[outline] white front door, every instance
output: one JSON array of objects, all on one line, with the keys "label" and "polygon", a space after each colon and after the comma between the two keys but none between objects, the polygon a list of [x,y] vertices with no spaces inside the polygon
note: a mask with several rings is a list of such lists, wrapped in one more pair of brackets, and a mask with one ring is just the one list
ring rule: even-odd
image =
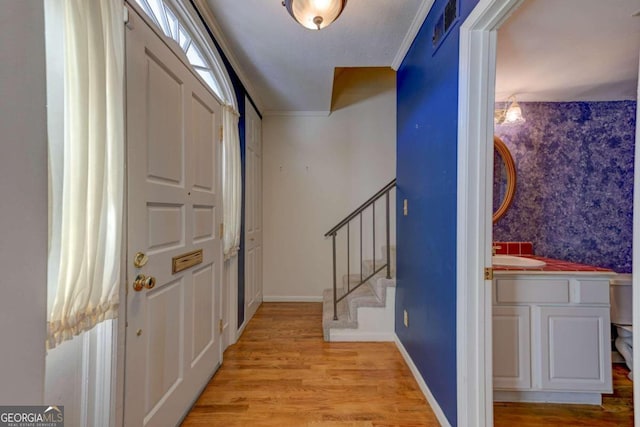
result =
[{"label": "white front door", "polygon": [[262,301],[262,156],[262,135],[261,120],[250,101],[246,98],[245,117],[246,140],[245,159],[246,163],[245,208],[245,324],[252,318]]},{"label": "white front door", "polygon": [[[127,121],[127,281],[125,393],[125,426],[175,426],[186,413],[221,362],[221,352],[218,328],[219,310],[221,243],[217,233],[220,215],[220,145],[218,141],[220,122],[220,104],[173,50],[133,11],[126,31]],[[193,252],[196,264],[179,271],[180,257]],[[133,284],[141,274],[148,278],[142,289],[135,290]],[[133,263],[137,253],[142,253],[137,266]]]}]

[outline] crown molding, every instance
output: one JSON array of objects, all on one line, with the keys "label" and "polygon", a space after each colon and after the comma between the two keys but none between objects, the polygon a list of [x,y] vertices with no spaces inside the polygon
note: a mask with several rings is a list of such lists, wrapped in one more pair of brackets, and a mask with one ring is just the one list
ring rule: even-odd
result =
[{"label": "crown molding", "polygon": [[264,109],[264,105],[257,92],[251,82],[244,73],[231,49],[230,50],[229,44],[211,10],[206,0],[192,0],[194,5],[202,16],[205,22],[213,34],[223,54],[229,62],[245,88],[245,89],[257,107],[259,113]]},{"label": "crown molding", "polygon": [[331,111],[326,111],[322,110],[318,111],[306,111],[284,110],[268,110],[264,112],[264,116],[279,117],[328,117],[331,115]]},{"label": "crown molding", "polygon": [[264,116],[294,117],[328,117],[331,112],[327,110],[313,111],[277,110],[264,110]]},{"label": "crown molding", "polygon": [[415,16],[393,61],[391,67],[396,71],[398,70],[423,24],[435,1],[436,0],[423,0]]}]

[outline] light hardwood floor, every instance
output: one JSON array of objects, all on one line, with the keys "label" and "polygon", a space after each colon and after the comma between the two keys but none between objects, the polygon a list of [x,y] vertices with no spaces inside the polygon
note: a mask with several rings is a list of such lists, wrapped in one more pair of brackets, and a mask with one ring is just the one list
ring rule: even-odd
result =
[{"label": "light hardwood floor", "polygon": [[[259,309],[238,343],[225,351],[223,364],[185,419],[182,426],[358,426],[435,426],[439,425],[404,361],[393,343],[325,343],[322,338],[321,321],[321,303],[265,303]],[[606,427],[633,426],[632,382],[626,378],[627,370],[621,365],[614,365],[614,394],[605,396],[601,406],[499,403],[494,404],[495,427],[573,426]]]},{"label": "light hardwood floor", "polygon": [[184,421],[183,426],[434,426],[439,424],[394,343],[327,343],[323,341],[321,328],[322,308],[321,303],[264,303],[249,324],[240,340],[225,351],[223,364]]},{"label": "light hardwood floor", "polygon": [[510,427],[514,426],[523,427],[554,426],[622,427],[633,426],[633,383],[626,377],[629,371],[623,364],[614,364],[613,369],[613,376],[614,394],[604,395],[602,405],[570,405],[548,404],[512,403],[494,403],[494,427]]}]

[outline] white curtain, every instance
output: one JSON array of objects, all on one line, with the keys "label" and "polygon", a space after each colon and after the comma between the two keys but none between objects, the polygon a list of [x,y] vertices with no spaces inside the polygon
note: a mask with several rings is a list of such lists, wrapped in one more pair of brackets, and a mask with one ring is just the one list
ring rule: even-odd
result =
[{"label": "white curtain", "polygon": [[52,217],[61,223],[51,228],[60,236],[51,236],[50,253],[56,258],[57,272],[50,280],[54,282],[49,288],[55,288],[55,296],[49,318],[47,347],[52,348],[63,341],[91,328],[102,321],[116,316],[118,310],[122,235],[124,179],[124,30],[122,2],[109,0],[64,0],[64,131],[63,154],[59,160],[51,155],[50,162],[62,161],[62,165],[51,164],[52,170],[61,170],[62,180],[51,188]]},{"label": "white curtain", "polygon": [[240,148],[238,124],[238,114],[229,106],[225,106],[223,114],[223,215],[224,228],[223,243],[225,261],[230,258],[238,252],[240,241],[241,211],[242,194],[241,185],[241,171]]}]

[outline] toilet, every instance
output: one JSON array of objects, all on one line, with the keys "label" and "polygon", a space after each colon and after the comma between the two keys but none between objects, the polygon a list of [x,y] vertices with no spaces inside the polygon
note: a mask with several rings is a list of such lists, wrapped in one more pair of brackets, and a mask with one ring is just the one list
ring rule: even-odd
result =
[{"label": "toilet", "polygon": [[[628,368],[632,371],[633,361],[633,345],[632,341],[633,335],[633,321],[632,310],[633,306],[632,293],[632,278],[631,274],[618,274],[616,277],[610,280],[610,304],[611,324],[616,327],[617,337],[615,341],[615,346],[617,350],[624,359]],[[630,372],[629,378],[633,380],[633,372]]]}]

